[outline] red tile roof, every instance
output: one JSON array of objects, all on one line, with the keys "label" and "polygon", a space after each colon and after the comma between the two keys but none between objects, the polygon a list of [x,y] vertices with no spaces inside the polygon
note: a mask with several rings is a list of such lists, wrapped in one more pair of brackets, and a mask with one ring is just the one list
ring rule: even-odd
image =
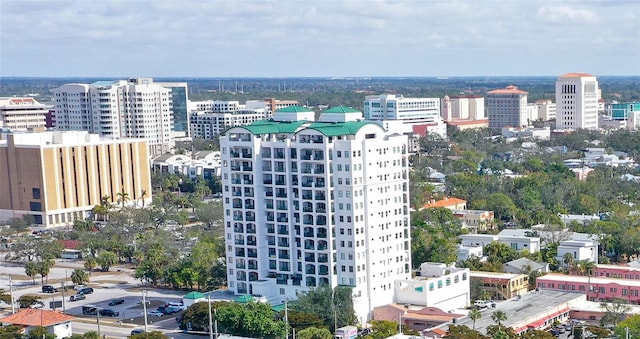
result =
[{"label": "red tile roof", "polygon": [[63,245],[64,249],[66,249],[77,250],[81,248],[81,242],[77,240],[59,240],[59,242]]},{"label": "red tile roof", "polygon": [[489,94],[528,94],[528,92],[520,90],[515,86],[514,85],[510,85],[503,89],[498,89],[487,92]]},{"label": "red tile roof", "polygon": [[29,308],[3,318],[0,318],[0,322],[4,324],[11,324],[27,326],[43,326],[45,327],[69,321],[70,321],[76,318],[58,312],[46,310]]},{"label": "red tile roof", "polygon": [[426,203],[423,207],[424,208],[429,208],[446,207],[455,206],[459,204],[466,204],[467,202],[468,201],[462,199],[451,197],[436,201],[430,201]]},{"label": "red tile roof", "polygon": [[593,77],[593,75],[586,73],[577,73],[573,72],[575,73],[567,73],[560,76],[561,78],[570,77],[568,78],[583,77]]}]

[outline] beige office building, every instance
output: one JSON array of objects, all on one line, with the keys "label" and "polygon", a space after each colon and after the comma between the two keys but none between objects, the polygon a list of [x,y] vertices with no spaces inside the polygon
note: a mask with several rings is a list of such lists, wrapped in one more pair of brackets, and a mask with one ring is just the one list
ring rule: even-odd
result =
[{"label": "beige office building", "polygon": [[46,115],[52,107],[38,102],[34,99],[29,97],[4,97],[0,99],[0,127],[8,128],[13,131],[25,131],[30,130],[39,131],[47,129],[45,120]]},{"label": "beige office building", "polygon": [[116,205],[121,192],[128,194],[128,206],[151,202],[151,184],[147,141],[138,139],[101,139],[98,135],[80,131],[56,132],[34,133],[8,133],[0,136],[0,221],[29,214],[34,215],[37,224],[48,227],[71,225],[76,220],[91,217],[93,207],[100,204],[102,197],[108,196],[111,203]]}]

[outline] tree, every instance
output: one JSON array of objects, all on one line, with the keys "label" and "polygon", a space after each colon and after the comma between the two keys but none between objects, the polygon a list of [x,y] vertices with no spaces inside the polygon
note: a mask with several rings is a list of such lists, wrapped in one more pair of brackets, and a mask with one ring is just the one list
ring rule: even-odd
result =
[{"label": "tree", "polygon": [[[311,327],[313,327],[317,329],[321,328],[325,328],[323,320],[318,317],[317,315],[293,310],[288,310],[288,320],[289,326],[293,329],[298,333],[302,330]],[[280,316],[284,317],[283,311]]]},{"label": "tree", "polygon": [[[352,288],[345,286],[338,286],[333,289],[328,285],[322,285],[316,288],[299,295],[297,299],[289,304],[290,309],[298,311],[317,315],[319,318],[323,320],[326,327],[332,329],[355,324],[357,320],[353,306]],[[334,312],[331,311],[335,311],[335,319]]]},{"label": "tree", "polygon": [[104,251],[99,253],[98,257],[96,259],[96,263],[101,266],[102,271],[106,272],[109,271],[110,267],[114,265],[118,262],[116,254],[110,251]]},{"label": "tree", "polygon": [[168,339],[169,337],[160,331],[154,331],[150,332],[131,335],[129,338],[132,339]]},{"label": "tree", "polygon": [[93,331],[88,331],[90,332],[86,332],[83,334],[74,334],[68,339],[101,339],[97,332]]},{"label": "tree", "polygon": [[90,220],[81,220],[79,219],[74,221],[73,225],[73,229],[75,232],[82,233],[90,231],[93,229],[93,222]]},{"label": "tree", "polygon": [[500,327],[502,326],[502,322],[506,321],[507,319],[507,315],[504,311],[498,310],[496,311],[494,311],[491,316],[492,320]]},{"label": "tree", "polygon": [[89,282],[89,276],[87,272],[83,269],[79,268],[77,268],[72,272],[71,277],[72,282],[76,285],[81,285]]},{"label": "tree", "polygon": [[563,262],[565,269],[565,270],[569,270],[574,266],[575,260],[572,254],[568,252],[563,255]]},{"label": "tree", "polygon": [[90,256],[86,258],[84,265],[85,270],[89,272],[89,274],[96,268],[97,264],[96,259],[92,256]]},{"label": "tree", "polygon": [[333,337],[332,333],[329,330],[325,328],[308,327],[296,333],[296,337],[300,339],[332,339]]},{"label": "tree", "polygon": [[145,206],[145,199],[148,195],[148,194],[147,190],[143,189],[142,188],[140,195],[140,199],[142,203],[142,207],[144,210]]},{"label": "tree", "polygon": [[472,329],[475,330],[476,321],[482,317],[482,313],[480,310],[476,309],[472,309],[469,313],[469,318],[473,321],[473,325]]},{"label": "tree", "polygon": [[629,338],[640,338],[640,314],[636,314],[629,317],[619,322],[617,326],[615,327],[614,331],[618,338],[626,338],[627,330],[629,334]]},{"label": "tree", "polygon": [[40,326],[36,326],[30,330],[28,334],[25,335],[25,339],[56,339],[57,337],[56,335],[47,331],[47,328]]},{"label": "tree", "polygon": [[451,324],[448,326],[448,330],[444,337],[448,339],[488,339],[489,337],[483,335],[476,331],[471,329],[464,325],[455,325]]},{"label": "tree", "polygon": [[217,308],[216,317],[218,321],[218,326],[221,331],[232,335],[256,338],[269,337],[275,336],[280,338],[286,334],[286,325],[283,321],[275,319],[273,310],[269,304],[258,302],[249,302],[245,304],[233,302],[231,303],[226,303]]},{"label": "tree", "polygon": [[609,303],[605,302],[601,303],[601,307],[605,309],[605,313],[600,321],[602,326],[609,324],[613,325],[613,327],[616,327],[618,323],[626,317],[626,315],[632,311],[632,307],[623,299],[614,298],[613,302]]},{"label": "tree", "polygon": [[19,307],[22,308],[28,308],[34,305],[41,303],[39,300],[40,299],[38,296],[32,295],[23,295],[18,298],[17,302],[19,303]]},{"label": "tree", "polygon": [[122,209],[124,209],[125,205],[128,200],[130,200],[129,195],[127,192],[126,193],[123,187],[121,191],[121,192],[116,193],[117,198],[117,202],[120,204]]},{"label": "tree", "polygon": [[51,259],[49,260],[42,261],[36,263],[36,269],[37,273],[41,275],[41,281],[43,285],[44,283],[44,279],[47,278],[47,283],[48,281],[48,276],[50,272],[50,270],[55,264],[55,260]]},{"label": "tree", "polygon": [[30,277],[31,277],[34,285],[35,285],[35,277],[38,273],[37,266],[35,262],[31,261],[27,261],[26,263],[25,261],[25,274]]},{"label": "tree", "polygon": [[541,330],[531,330],[521,334],[520,338],[527,339],[555,339],[556,337],[554,336],[549,332]]},{"label": "tree", "polygon": [[371,332],[364,338],[371,339],[382,339],[390,337],[398,333],[398,324],[395,322],[384,320],[374,320],[370,322],[371,326],[370,328]]},{"label": "tree", "polygon": [[19,218],[14,218],[9,221],[9,225],[10,229],[14,231],[17,234],[27,231],[30,226],[35,223],[35,219],[32,214],[27,214]]},{"label": "tree", "polygon": [[7,339],[22,339],[24,338],[22,334],[23,328],[22,326],[18,325],[9,325],[5,326],[0,326],[0,338]]}]

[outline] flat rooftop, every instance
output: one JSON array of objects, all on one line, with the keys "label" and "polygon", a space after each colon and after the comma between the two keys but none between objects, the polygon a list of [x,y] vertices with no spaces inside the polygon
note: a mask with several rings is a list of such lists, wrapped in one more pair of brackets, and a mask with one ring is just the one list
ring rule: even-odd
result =
[{"label": "flat rooftop", "polygon": [[486,278],[512,279],[525,275],[521,274],[509,273],[493,272],[475,271],[471,271],[470,274],[471,277]]},{"label": "flat rooftop", "polygon": [[[514,298],[500,302],[496,302],[496,309],[490,307],[482,310],[482,317],[476,320],[476,329],[482,333],[486,333],[487,326],[496,324],[491,318],[492,313],[496,310],[500,310],[506,313],[508,319],[502,323],[506,326],[516,328],[527,325],[556,312],[560,310],[571,308],[573,304],[586,302],[586,294],[564,291],[542,290],[538,292],[533,291],[522,295],[520,299]],[[465,325],[472,329],[473,322],[469,317],[457,320],[457,324]]]},{"label": "flat rooftop", "polygon": [[543,276],[538,277],[538,281],[544,282],[551,281],[567,282],[582,283],[589,283],[593,285],[597,285],[600,284],[604,285],[613,283],[625,286],[634,287],[640,287],[640,281],[633,279],[627,279],[608,277],[593,277],[572,275],[558,274],[548,274]]}]

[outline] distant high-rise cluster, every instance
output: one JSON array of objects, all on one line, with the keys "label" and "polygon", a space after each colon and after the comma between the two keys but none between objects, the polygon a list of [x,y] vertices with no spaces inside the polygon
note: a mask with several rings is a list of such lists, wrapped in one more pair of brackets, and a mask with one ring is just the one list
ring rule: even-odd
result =
[{"label": "distant high-rise cluster", "polygon": [[[135,79],[111,81],[100,81],[90,84],[67,84],[51,90],[54,96],[55,116],[55,128],[59,130],[68,130],[87,131],[111,138],[122,138],[129,137],[146,139],[149,144],[149,150],[152,155],[157,155],[170,152],[174,144],[172,132],[174,128],[174,114],[173,107],[174,101],[181,101],[172,97],[172,89],[155,82],[150,78],[139,78]],[[176,84],[171,84],[171,87],[181,87]]]}]

